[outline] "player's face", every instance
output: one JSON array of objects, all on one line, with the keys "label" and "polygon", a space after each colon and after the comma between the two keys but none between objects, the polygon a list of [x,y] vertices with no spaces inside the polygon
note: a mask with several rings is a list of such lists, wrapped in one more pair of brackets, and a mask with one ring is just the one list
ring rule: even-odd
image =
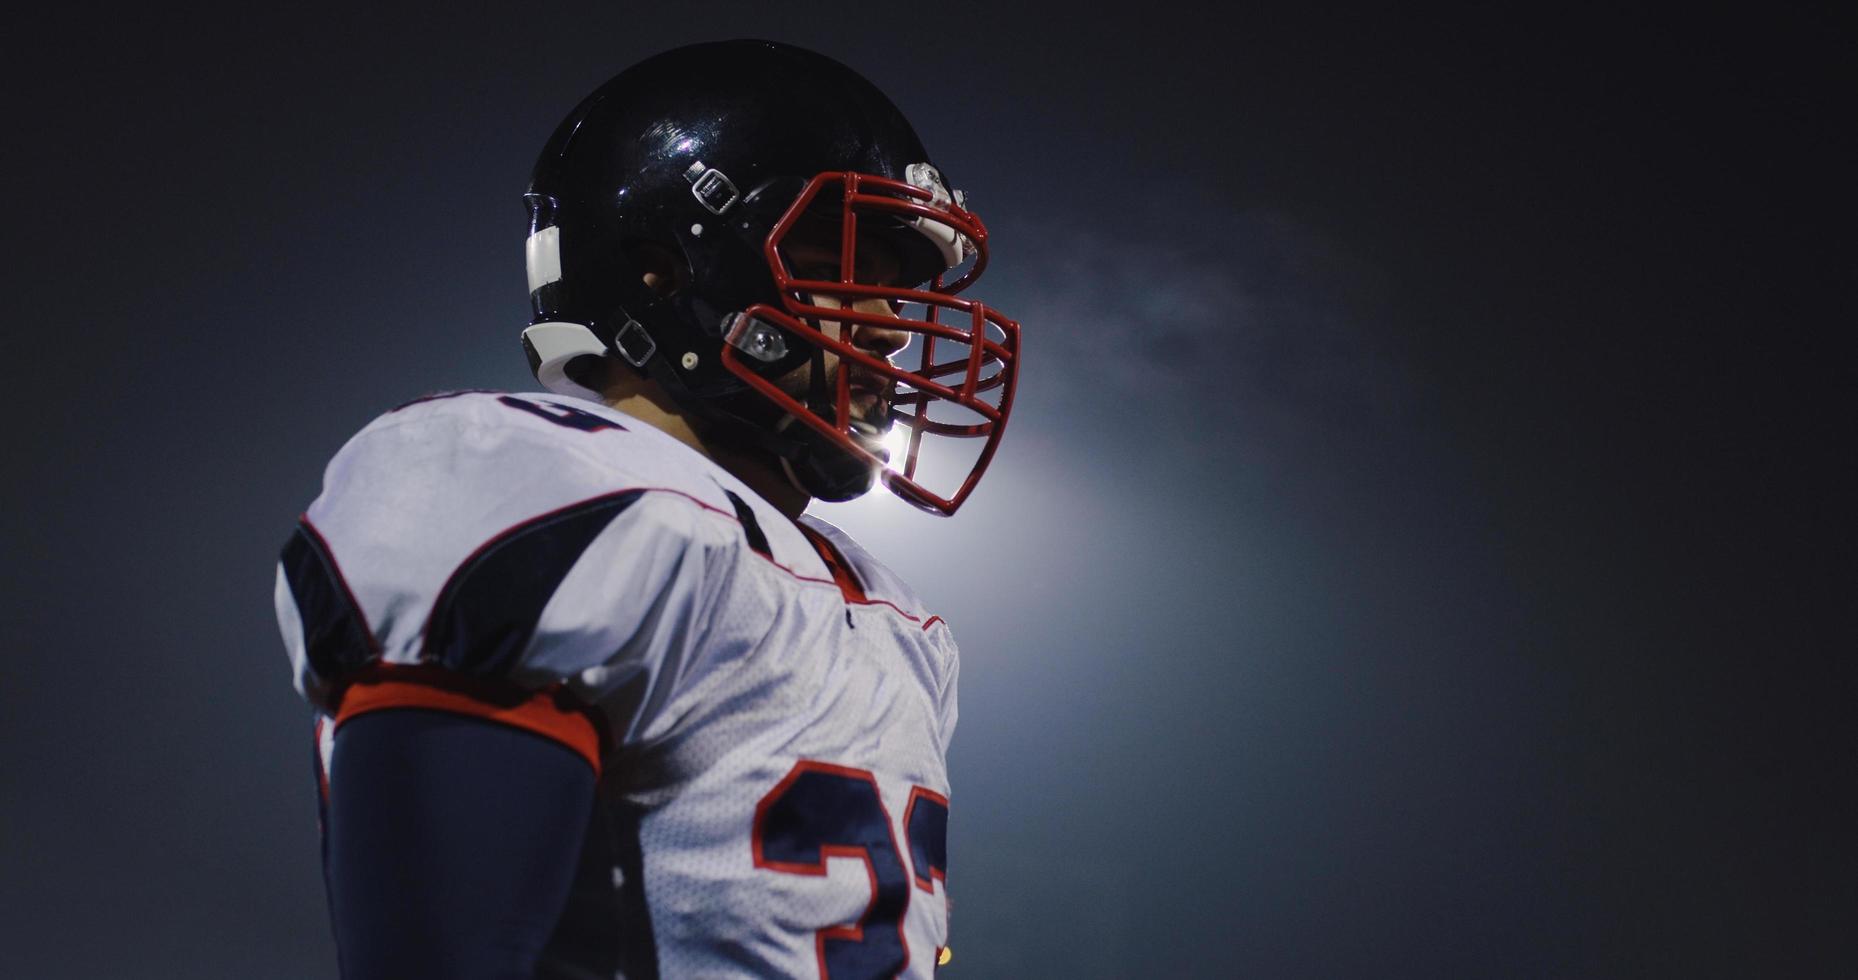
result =
[{"label": "player's face", "polygon": [[[895,386],[894,381],[853,364],[849,378],[850,400],[853,418],[875,428],[878,438],[890,425],[890,405]],[[811,279],[840,280],[840,254],[837,243],[797,240],[785,245],[795,275]],[[855,282],[894,286],[901,270],[895,255],[879,241],[860,242],[856,256]],[[908,345],[909,335],[905,331],[871,324],[851,324],[850,343],[878,358],[887,360]],[[781,388],[804,403],[812,381],[812,365],[809,361],[776,381]],[[852,303],[853,310],[896,320],[897,312],[882,298],[865,298]],[[840,358],[830,350],[823,353],[823,368],[828,382],[835,378]],[[845,327],[840,322],[822,320],[818,326],[828,337],[839,339]],[[816,294],[807,300],[820,307],[843,308],[839,298]]]}]

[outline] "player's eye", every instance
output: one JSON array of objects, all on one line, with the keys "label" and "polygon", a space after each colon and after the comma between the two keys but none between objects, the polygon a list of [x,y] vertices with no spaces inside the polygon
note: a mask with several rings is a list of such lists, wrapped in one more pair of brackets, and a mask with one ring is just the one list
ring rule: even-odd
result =
[{"label": "player's eye", "polygon": [[[853,281],[864,284],[893,286],[912,285],[898,282],[900,270],[898,263],[886,253],[874,248],[867,250],[861,249],[856,259]],[[824,257],[808,254],[800,256],[788,255],[789,268],[794,278],[818,281],[838,282],[842,279],[840,263],[836,257]]]},{"label": "player's eye", "polygon": [[803,263],[795,265],[795,272],[798,277],[813,280],[837,281],[840,277],[838,267],[821,263]]}]

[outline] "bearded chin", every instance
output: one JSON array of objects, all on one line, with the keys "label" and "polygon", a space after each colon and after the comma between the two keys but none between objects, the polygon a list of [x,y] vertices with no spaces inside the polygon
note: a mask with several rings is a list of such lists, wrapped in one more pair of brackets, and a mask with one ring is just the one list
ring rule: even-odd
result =
[{"label": "bearded chin", "polygon": [[[798,452],[780,459],[783,469],[791,482],[814,498],[828,502],[842,502],[862,496],[874,487],[880,467],[807,426],[802,426],[797,434]],[[863,423],[854,423],[854,427],[860,429],[868,448],[881,457],[886,454],[877,441],[880,431]],[[870,428],[868,436],[862,430]]]},{"label": "bearded chin", "polygon": [[[842,502],[860,497],[872,490],[890,453],[882,441],[890,419],[880,425],[857,418],[850,420],[851,438],[872,456],[884,462],[875,462],[787,414],[773,427],[789,444],[777,453],[782,469],[790,482],[813,498],[828,502]],[[817,418],[830,419],[837,413],[826,380],[829,376],[821,350],[815,350],[804,383],[804,394],[792,392]],[[881,417],[888,414],[887,402],[879,401],[874,409]]]}]

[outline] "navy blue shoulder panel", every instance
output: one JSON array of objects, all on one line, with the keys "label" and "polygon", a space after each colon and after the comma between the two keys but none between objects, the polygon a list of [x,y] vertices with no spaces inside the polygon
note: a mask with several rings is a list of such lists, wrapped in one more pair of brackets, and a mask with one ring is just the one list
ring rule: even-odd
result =
[{"label": "navy blue shoulder panel", "polygon": [[724,493],[731,503],[743,531],[752,550],[767,558],[772,558],[769,542],[759,524],[754,512],[744,500],[736,494],[725,489]]},{"label": "navy blue shoulder panel", "polygon": [[318,676],[328,679],[337,679],[377,658],[376,642],[323,539],[307,521],[301,521],[281,551],[280,561],[302,624],[306,657]]},{"label": "navy blue shoulder panel", "polygon": [[439,594],[427,626],[421,660],[470,674],[497,675],[511,668],[529,642],[547,602],[591,542],[620,514],[645,492],[634,489],[594,498],[524,521],[489,540],[457,568]]}]

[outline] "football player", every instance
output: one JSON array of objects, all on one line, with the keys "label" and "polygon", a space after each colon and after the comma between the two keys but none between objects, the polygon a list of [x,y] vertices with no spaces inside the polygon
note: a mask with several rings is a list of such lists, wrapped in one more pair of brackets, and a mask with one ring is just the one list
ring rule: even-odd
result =
[{"label": "football player", "polygon": [[[947,626],[899,579],[840,530],[803,512],[811,500],[846,501],[880,484],[913,505],[950,515],[970,493],[993,454],[1013,405],[1019,325],[963,292],[987,264],[987,231],[932,163],[905,117],[865,78],[820,54],[760,40],[681,47],[628,68],[575,107],[541,152],[528,193],[527,272],[534,316],[521,341],[543,393],[464,392],[425,397],[376,418],[339,450],[278,563],[275,606],[300,691],[315,706],[325,875],[341,969],[347,977],[925,977],[947,953],[947,746],[956,718],[957,651]],[[934,444],[969,448],[954,468],[929,462]]]}]

